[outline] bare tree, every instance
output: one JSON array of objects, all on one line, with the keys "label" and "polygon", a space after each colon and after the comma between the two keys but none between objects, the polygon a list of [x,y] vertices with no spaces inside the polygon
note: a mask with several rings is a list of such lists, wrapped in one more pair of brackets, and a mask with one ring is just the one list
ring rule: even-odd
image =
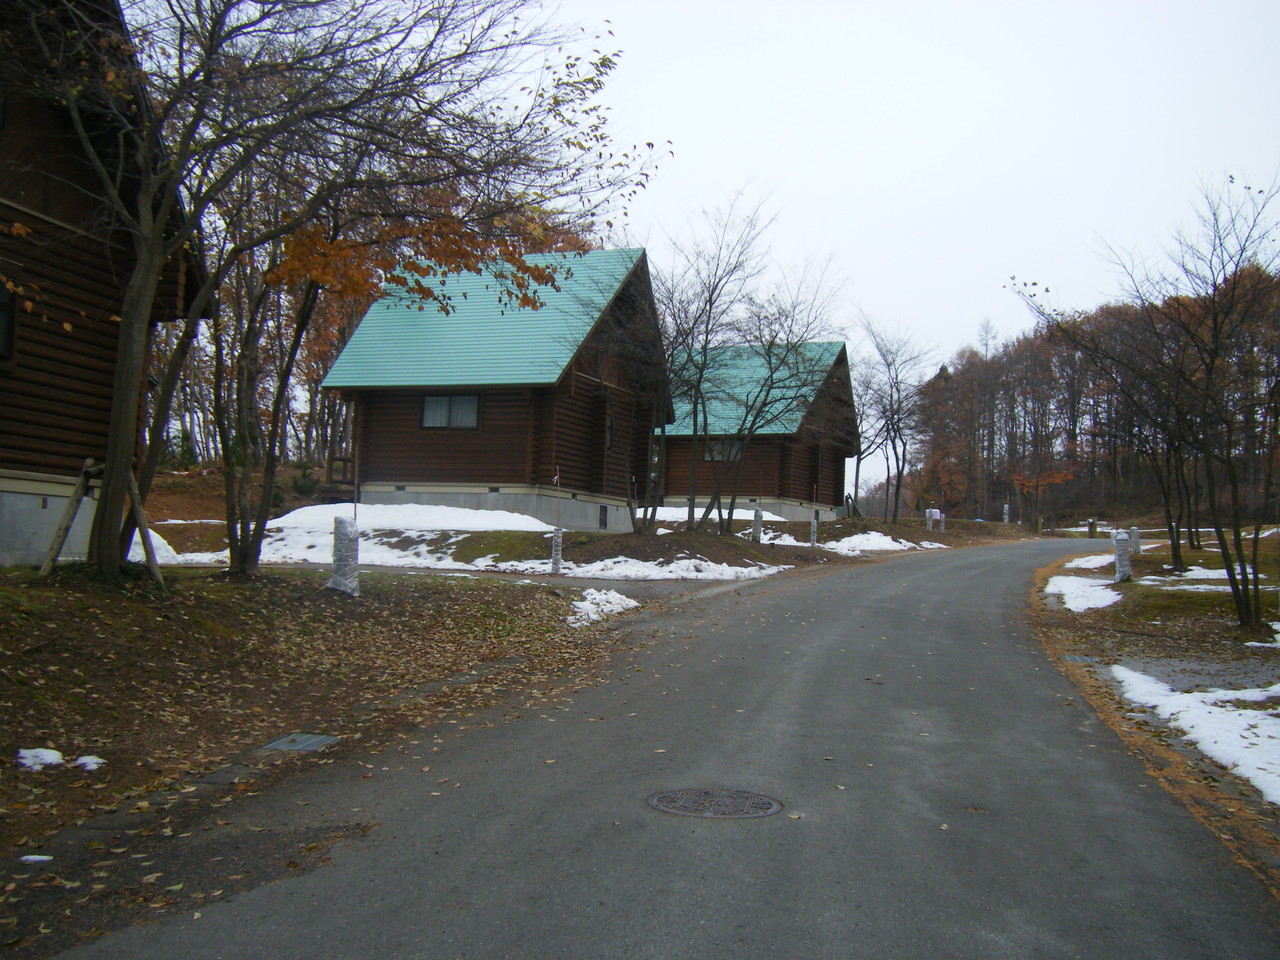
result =
[{"label": "bare tree", "polygon": [[[1256,188],[1237,185],[1230,179],[1220,187],[1203,189],[1194,231],[1181,232],[1161,265],[1112,253],[1126,280],[1126,309],[1114,312],[1109,323],[1087,323],[1055,313],[1024,287],[1022,297],[1053,330],[1091,357],[1097,369],[1116,387],[1135,414],[1162,438],[1171,476],[1181,484],[1187,453],[1198,457],[1206,505],[1227,574],[1240,625],[1257,628],[1263,622],[1256,560],[1263,508],[1273,491],[1275,454],[1277,449],[1275,343],[1280,304],[1280,236],[1274,210],[1280,187]],[[1245,527],[1253,520],[1252,543],[1246,543]],[[1163,484],[1165,498],[1173,496],[1174,484]],[[1252,482],[1245,472],[1258,470]]]},{"label": "bare tree", "polygon": [[866,385],[869,392],[868,401],[883,432],[882,450],[886,463],[886,501],[892,500],[892,521],[897,521],[900,507],[903,479],[908,470],[911,447],[915,434],[917,403],[928,352],[914,343],[909,336],[900,331],[892,331],[868,319],[863,321],[861,327],[874,355],[872,362],[873,376]]},{"label": "bare tree", "polygon": [[774,220],[763,213],[761,205],[747,206],[741,192],[730,199],[723,210],[703,210],[699,226],[706,236],[675,246],[675,262],[669,270],[658,275],[655,290],[662,326],[673,400],[692,410],[692,458],[687,510],[687,525],[694,527],[698,464],[707,428],[706,392],[729,356],[721,348],[739,341],[755,285],[764,272],[767,254],[764,235]]}]

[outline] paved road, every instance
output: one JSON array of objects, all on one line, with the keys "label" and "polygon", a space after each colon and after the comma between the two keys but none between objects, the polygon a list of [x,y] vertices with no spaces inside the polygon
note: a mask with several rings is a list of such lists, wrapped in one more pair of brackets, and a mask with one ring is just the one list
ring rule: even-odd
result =
[{"label": "paved road", "polygon": [[[915,555],[868,567],[819,569],[695,596],[636,623],[654,642],[614,663],[608,682],[513,722],[424,736],[422,759],[385,753],[369,767],[337,763],[233,809],[236,822],[286,830],[308,823],[372,817],[379,829],[335,848],[333,864],[203,909],[201,919],[179,918],[110,935],[67,955],[82,958],[267,958],[271,960],[679,958],[1180,958],[1269,958],[1280,956],[1277,904],[1144,771],[1051,666],[1021,621],[1034,568],[1081,545],[1042,541]],[[783,812],[758,820],[706,820],[669,815],[644,805],[651,793],[685,787],[740,788],[779,799]]]}]

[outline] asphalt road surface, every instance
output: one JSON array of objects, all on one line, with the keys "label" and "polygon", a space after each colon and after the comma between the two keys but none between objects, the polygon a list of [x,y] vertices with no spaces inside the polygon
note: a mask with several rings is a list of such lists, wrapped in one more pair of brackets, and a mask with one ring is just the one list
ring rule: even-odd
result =
[{"label": "asphalt road surface", "polygon": [[[231,809],[235,828],[286,832],[363,817],[378,828],[336,846],[328,866],[154,924],[110,934],[63,956],[81,958],[342,960],[790,958],[1145,958],[1276,958],[1280,953],[1278,904],[1126,752],[1046,659],[1023,622],[1034,569],[1082,544],[1037,541],[910,555],[873,566],[813,569],[760,582],[706,590],[633,621],[644,647],[614,659],[607,682],[507,722],[424,729],[419,754],[370,757],[323,766]],[[650,795],[687,788],[743,791],[774,799],[783,809],[769,816],[729,820],[675,815],[647,806]]]}]

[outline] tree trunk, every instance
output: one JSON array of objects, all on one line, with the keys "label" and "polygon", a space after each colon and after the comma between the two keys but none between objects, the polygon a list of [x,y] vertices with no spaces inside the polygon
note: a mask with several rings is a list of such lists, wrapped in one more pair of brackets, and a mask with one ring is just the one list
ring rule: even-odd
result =
[{"label": "tree trunk", "polygon": [[139,444],[139,414],[150,323],[164,259],[162,250],[152,245],[141,247],[121,305],[106,455],[99,498],[91,529],[89,562],[102,577],[117,577],[120,573],[129,544],[121,544],[122,525],[129,496],[129,485]]}]

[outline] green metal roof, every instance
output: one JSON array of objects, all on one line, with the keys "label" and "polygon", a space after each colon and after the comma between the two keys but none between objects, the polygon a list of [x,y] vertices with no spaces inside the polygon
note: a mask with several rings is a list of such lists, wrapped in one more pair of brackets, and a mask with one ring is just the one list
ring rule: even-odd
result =
[{"label": "green metal roof", "polygon": [[441,313],[437,304],[389,287],[370,308],[321,385],[333,388],[409,387],[459,387],[555,384],[585,338],[644,254],[641,248],[590,251],[584,254],[550,254],[525,257],[531,265],[556,267],[556,289],[545,285],[533,288],[542,305],[535,310],[507,303],[505,286],[490,273],[454,275],[438,281],[438,289],[449,298],[450,314]]},{"label": "green metal roof", "polygon": [[[846,346],[841,341],[817,341],[790,345],[738,345],[713,348],[708,355],[705,370],[703,392],[706,404],[707,426],[703,429],[701,411],[698,416],[699,434],[729,436],[744,433],[744,425],[755,424],[753,433],[761,435],[790,435],[798,430],[805,414],[827,375]],[[665,430],[668,436],[688,436],[693,434],[693,409],[688,397],[675,400],[675,422]],[[680,367],[678,356],[673,366]]]}]

